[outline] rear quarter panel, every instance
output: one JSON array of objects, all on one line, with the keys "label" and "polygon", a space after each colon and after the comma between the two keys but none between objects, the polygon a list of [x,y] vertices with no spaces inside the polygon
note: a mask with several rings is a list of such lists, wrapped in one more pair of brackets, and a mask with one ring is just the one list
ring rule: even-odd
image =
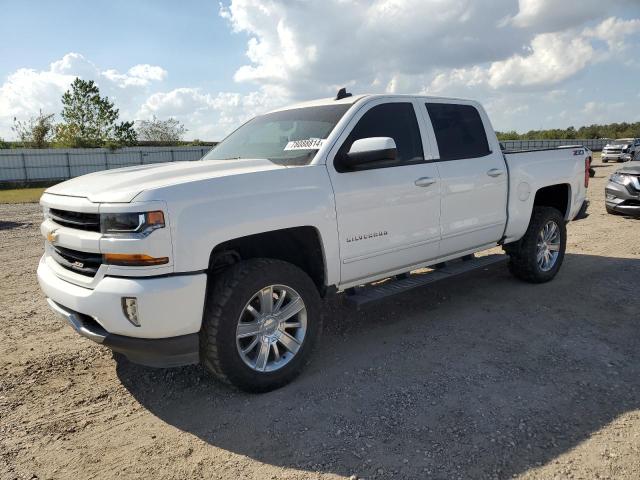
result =
[{"label": "rear quarter panel", "polygon": [[569,185],[569,205],[565,217],[567,221],[572,220],[578,212],[586,196],[586,189],[584,185],[584,176],[585,160],[589,153],[584,148],[569,148],[511,153],[505,155],[509,171],[508,223],[505,232],[505,243],[515,241],[521,238],[526,231],[531,217],[536,192],[542,188],[548,186],[565,184]]}]

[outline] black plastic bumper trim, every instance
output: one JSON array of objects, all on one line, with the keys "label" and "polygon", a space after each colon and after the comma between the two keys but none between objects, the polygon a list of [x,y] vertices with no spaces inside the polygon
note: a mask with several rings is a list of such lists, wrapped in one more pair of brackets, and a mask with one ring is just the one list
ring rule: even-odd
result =
[{"label": "black plastic bumper trim", "polygon": [[76,332],[82,336],[124,355],[132,362],[147,366],[162,368],[195,364],[199,363],[199,334],[195,333],[175,337],[152,339],[132,337],[109,333],[95,321],[87,316],[69,309],[48,298],[47,300],[52,309],[69,323]]}]

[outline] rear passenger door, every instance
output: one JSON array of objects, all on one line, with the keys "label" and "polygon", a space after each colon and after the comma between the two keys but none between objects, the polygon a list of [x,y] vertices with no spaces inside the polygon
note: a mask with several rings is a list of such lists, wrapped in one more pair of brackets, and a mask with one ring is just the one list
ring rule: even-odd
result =
[{"label": "rear passenger door", "polygon": [[508,176],[504,157],[495,136],[487,137],[486,127],[491,128],[486,114],[471,103],[448,103],[435,100],[425,102],[426,113],[431,122],[439,159],[437,163],[441,180],[441,243],[440,252],[442,256],[450,255],[490,244],[498,241],[503,235],[506,219],[508,184]]}]

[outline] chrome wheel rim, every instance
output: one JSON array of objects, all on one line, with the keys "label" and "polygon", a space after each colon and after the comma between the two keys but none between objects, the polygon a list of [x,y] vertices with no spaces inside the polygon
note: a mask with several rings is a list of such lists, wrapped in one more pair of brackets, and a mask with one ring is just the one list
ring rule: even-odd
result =
[{"label": "chrome wheel rim", "polygon": [[236,333],[236,343],[239,355],[247,366],[258,372],[273,372],[283,367],[291,361],[299,351],[304,341],[307,329],[307,311],[303,299],[293,288],[283,285],[272,285],[262,289],[254,294],[244,307],[239,317]]},{"label": "chrome wheel rim", "polygon": [[551,270],[556,263],[559,256],[561,239],[560,234],[560,229],[555,221],[548,221],[541,230],[538,237],[537,248],[537,263],[540,269],[545,272]]}]

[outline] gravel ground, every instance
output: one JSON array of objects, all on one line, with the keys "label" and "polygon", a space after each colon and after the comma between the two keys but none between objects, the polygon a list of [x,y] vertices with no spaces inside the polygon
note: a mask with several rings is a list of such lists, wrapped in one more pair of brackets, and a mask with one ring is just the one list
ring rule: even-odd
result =
[{"label": "gravel ground", "polygon": [[77,336],[48,310],[34,275],[41,248],[38,205],[0,205],[0,479],[60,478],[345,478],[585,478],[637,479],[640,471],[640,355],[640,221],[605,214],[603,199],[604,183],[614,166],[599,166],[590,191],[592,204],[587,219],[569,225],[568,255],[557,280],[540,286],[516,282],[501,264],[403,294],[358,312],[334,298],[327,305],[327,329],[311,363],[297,382],[276,392],[252,396],[218,385],[199,367],[157,371],[117,360],[105,349]]}]

